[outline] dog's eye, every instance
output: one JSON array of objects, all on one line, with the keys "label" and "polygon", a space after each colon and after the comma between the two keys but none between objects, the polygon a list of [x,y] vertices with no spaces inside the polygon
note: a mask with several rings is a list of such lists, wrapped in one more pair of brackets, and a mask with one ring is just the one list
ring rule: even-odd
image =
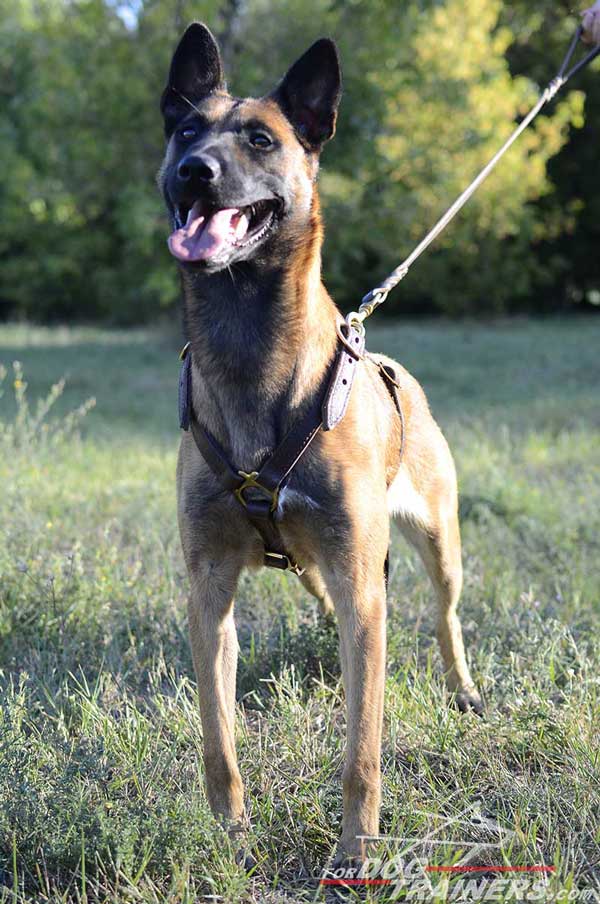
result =
[{"label": "dog's eye", "polygon": [[270,137],[266,133],[262,132],[254,132],[250,135],[249,142],[253,147],[261,149],[266,149],[270,147],[273,143]]},{"label": "dog's eye", "polygon": [[184,140],[188,141],[197,136],[196,129],[190,126],[186,126],[179,130],[179,137]]}]

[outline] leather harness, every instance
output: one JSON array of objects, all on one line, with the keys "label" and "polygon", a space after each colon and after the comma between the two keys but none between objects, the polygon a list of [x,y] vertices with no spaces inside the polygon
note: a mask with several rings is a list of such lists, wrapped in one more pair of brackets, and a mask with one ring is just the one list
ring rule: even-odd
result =
[{"label": "leather harness", "polygon": [[404,420],[398,392],[400,387],[394,369],[366,353],[364,332],[342,322],[337,327],[339,349],[322,388],[317,392],[303,415],[290,429],[276,448],[257,471],[245,472],[232,465],[222,447],[207,429],[199,421],[193,406],[192,381],[192,358],[189,341],[181,352],[182,363],[179,381],[179,409],[180,427],[186,431],[190,430],[195,443],[202,456],[223,488],[232,493],[261,537],[264,545],[264,565],[281,570],[289,570],[301,577],[304,570],[287,551],[276,518],[280,494],[286,485],[294,468],[306,452],[321,429],[328,431],[334,429],[345,416],[358,363],[365,359],[375,364],[392,398],[401,422],[401,457],[404,445]]}]

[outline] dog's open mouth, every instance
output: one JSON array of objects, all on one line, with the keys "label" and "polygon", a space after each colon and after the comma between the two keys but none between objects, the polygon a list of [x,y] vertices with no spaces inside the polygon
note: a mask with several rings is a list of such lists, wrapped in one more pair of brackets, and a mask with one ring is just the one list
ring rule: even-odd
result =
[{"label": "dog's open mouth", "polygon": [[190,207],[180,203],[175,209],[175,229],[167,241],[171,255],[184,262],[217,261],[228,256],[234,251],[254,244],[264,237],[273,225],[278,207],[278,202],[274,200],[264,200],[244,207],[220,209],[208,206],[199,200]]}]

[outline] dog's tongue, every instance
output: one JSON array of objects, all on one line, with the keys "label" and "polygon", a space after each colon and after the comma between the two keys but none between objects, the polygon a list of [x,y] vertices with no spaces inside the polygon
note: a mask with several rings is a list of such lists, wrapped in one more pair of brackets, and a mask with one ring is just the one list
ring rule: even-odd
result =
[{"label": "dog's tongue", "polygon": [[186,224],[172,233],[168,240],[168,246],[172,255],[181,261],[190,262],[206,260],[216,256],[225,247],[242,238],[246,233],[249,225],[247,216],[236,208],[218,210],[207,217],[202,212],[201,205],[197,201],[189,212]]}]

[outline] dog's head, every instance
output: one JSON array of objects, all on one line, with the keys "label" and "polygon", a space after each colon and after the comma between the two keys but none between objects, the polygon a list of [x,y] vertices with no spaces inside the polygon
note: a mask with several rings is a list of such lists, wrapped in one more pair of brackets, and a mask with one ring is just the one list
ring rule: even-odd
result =
[{"label": "dog's head", "polygon": [[237,262],[268,255],[270,259],[284,256],[300,241],[310,221],[318,157],[324,143],[333,136],[341,89],[341,78],[336,45],[328,39],[318,40],[292,67],[272,93],[260,99],[238,99],[227,93],[218,46],[209,29],[195,22],[186,30],[174,54],[161,104],[168,144],[160,179],[173,227],[168,243],[170,251],[182,264],[214,273]]}]

